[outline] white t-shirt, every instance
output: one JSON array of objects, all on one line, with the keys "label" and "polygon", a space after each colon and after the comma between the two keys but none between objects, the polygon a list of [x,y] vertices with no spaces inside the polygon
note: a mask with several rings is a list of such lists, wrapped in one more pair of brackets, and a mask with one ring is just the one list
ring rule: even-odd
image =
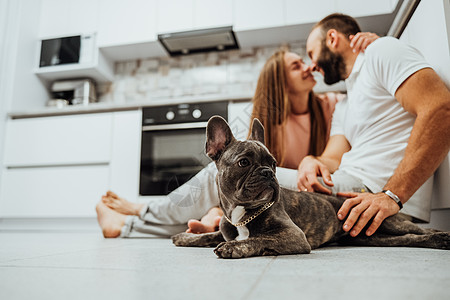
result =
[{"label": "white t-shirt", "polygon": [[[399,164],[403,157],[414,122],[416,118],[406,111],[396,99],[394,95],[398,88],[406,79],[419,70],[430,66],[417,50],[392,37],[384,37],[378,39],[369,46],[364,53],[358,55],[351,73],[346,82],[348,95],[347,99],[337,104],[333,117],[331,135],[344,135],[351,145],[351,150],[343,155],[339,169],[358,178],[373,192],[380,192]],[[411,214],[422,219],[428,219],[418,213],[422,208],[418,208]],[[410,202],[405,204],[405,211],[407,206]]]}]

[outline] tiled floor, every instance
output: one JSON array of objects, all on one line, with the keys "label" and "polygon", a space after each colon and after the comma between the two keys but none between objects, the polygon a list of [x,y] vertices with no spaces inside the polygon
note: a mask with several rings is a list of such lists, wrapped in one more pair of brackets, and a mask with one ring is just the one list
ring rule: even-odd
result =
[{"label": "tiled floor", "polygon": [[450,299],[450,251],[426,249],[395,248],[330,247],[317,250],[308,255],[251,258],[238,260],[227,260],[217,259],[210,248],[178,248],[172,245],[170,239],[102,239],[98,233],[14,233],[0,232],[0,299],[181,299],[360,299]]}]

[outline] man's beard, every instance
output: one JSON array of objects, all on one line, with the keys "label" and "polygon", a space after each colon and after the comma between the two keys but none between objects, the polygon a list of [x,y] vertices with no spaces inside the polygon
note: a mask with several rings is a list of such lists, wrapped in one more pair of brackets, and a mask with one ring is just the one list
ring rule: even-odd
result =
[{"label": "man's beard", "polygon": [[322,45],[321,52],[320,56],[318,60],[318,66],[323,70],[324,74],[324,82],[329,85],[339,82],[341,80],[345,79],[345,71],[346,67],[342,55],[331,52],[325,44],[324,42]]}]

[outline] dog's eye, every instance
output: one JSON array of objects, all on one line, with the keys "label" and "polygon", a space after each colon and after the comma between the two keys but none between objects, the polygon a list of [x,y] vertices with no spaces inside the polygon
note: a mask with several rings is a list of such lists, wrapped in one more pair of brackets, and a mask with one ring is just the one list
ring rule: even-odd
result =
[{"label": "dog's eye", "polygon": [[276,169],[277,164],[275,163],[277,162],[273,162],[272,166],[274,170],[275,169]]},{"label": "dog's eye", "polygon": [[238,161],[238,165],[241,167],[247,167],[250,163],[248,159],[246,158],[244,158]]}]

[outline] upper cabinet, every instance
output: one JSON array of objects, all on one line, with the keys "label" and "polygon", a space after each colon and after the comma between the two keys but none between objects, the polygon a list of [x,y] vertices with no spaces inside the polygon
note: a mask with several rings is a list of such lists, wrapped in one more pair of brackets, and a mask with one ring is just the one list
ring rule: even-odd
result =
[{"label": "upper cabinet", "polygon": [[157,33],[167,33],[184,31],[225,26],[229,26],[233,24],[233,0],[157,0],[156,7],[157,13],[156,17],[157,25],[156,24]]},{"label": "upper cabinet", "polygon": [[[75,34],[97,32],[97,44],[101,51],[112,61],[151,57],[164,56],[165,52],[157,40],[158,34],[232,25],[238,36],[240,45],[246,47],[283,43],[304,40],[311,25],[330,13],[341,12],[357,17],[382,14],[389,15],[395,10],[398,0],[248,0],[77,0],[42,0],[39,37],[43,38]],[[364,30],[372,30],[380,34],[385,34],[389,25],[386,18],[380,23],[370,17],[371,26],[362,26]]]},{"label": "upper cabinet", "polygon": [[193,25],[194,29],[200,29],[214,27],[229,26],[233,24],[233,0],[193,0]]},{"label": "upper cabinet", "polygon": [[75,1],[61,0],[42,0],[40,15],[39,38],[46,38],[58,36],[66,36],[83,33],[93,33],[98,31],[98,16],[99,0],[79,0]]},{"label": "upper cabinet", "polygon": [[371,15],[375,15],[384,14],[392,12],[395,8],[398,1],[396,0],[379,0],[375,1],[371,0],[337,0],[336,3],[335,11],[347,14],[353,17],[361,17]]},{"label": "upper cabinet", "polygon": [[324,17],[331,13],[335,12],[335,0],[316,0],[312,1],[308,0],[285,0],[286,14],[286,25],[292,25],[302,23],[314,23],[320,20]]},{"label": "upper cabinet", "polygon": [[277,27],[285,25],[285,0],[233,0],[233,13],[234,29],[238,31],[243,30],[248,30],[264,28]]},{"label": "upper cabinet", "polygon": [[129,44],[156,40],[157,4],[158,0],[79,0],[75,1],[69,0],[42,0],[40,17],[39,38],[45,38],[58,36],[67,36],[75,34],[97,32],[97,43],[99,47],[124,44]]},{"label": "upper cabinet", "polygon": [[101,47],[124,44],[129,44],[145,42],[155,40],[156,33],[157,7],[157,0],[96,0],[99,1],[98,16],[98,45]]},{"label": "upper cabinet", "polygon": [[285,0],[286,21],[286,25],[291,25],[305,23],[315,23],[330,14],[336,12],[347,14],[353,17],[361,17],[365,16],[391,13],[396,7],[398,0],[379,0],[375,1],[371,0],[316,0],[312,1],[308,0]]},{"label": "upper cabinet", "polygon": [[193,12],[194,0],[157,0],[156,11],[157,9],[156,21],[157,19],[157,33],[165,33],[190,30],[194,28]]}]

